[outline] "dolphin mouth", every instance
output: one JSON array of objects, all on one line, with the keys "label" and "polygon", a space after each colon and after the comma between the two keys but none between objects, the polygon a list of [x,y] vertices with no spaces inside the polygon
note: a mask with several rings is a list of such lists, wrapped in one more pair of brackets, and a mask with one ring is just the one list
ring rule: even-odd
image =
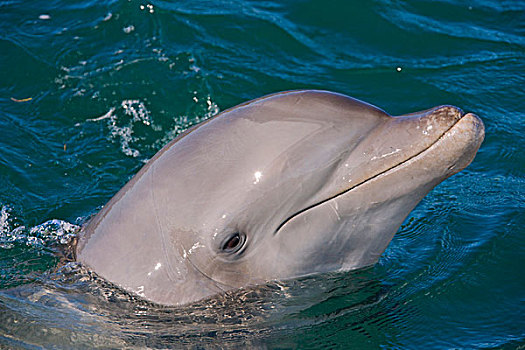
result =
[{"label": "dolphin mouth", "polygon": [[[474,149],[477,150],[484,137],[484,127],[483,123],[479,117],[472,113],[464,113],[461,109],[457,109],[460,113],[460,117],[433,142],[429,145],[411,156],[384,170],[379,172],[360,182],[332,196],[306,207],[291,215],[278,226],[274,232],[275,236],[285,225],[296,217],[314,208],[348,193],[349,192],[381,176],[394,171],[416,158],[423,157],[428,153],[432,152],[432,148],[437,144],[441,142],[447,142],[443,139],[448,135],[467,117],[472,117],[474,120],[469,122],[475,125],[476,140],[479,145]],[[469,162],[462,167],[449,167],[450,170],[454,168],[454,172],[448,176],[458,172],[468,165],[473,158],[476,152],[474,150]],[[424,112],[432,111],[434,109],[430,109]],[[458,155],[458,159],[462,156]]]}]

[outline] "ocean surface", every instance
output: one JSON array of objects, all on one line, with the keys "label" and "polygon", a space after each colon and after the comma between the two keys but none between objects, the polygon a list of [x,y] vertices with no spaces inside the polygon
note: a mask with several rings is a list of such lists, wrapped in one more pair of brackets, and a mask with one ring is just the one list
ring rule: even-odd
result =
[{"label": "ocean surface", "polygon": [[[40,349],[103,348],[234,348],[455,349],[524,349],[525,341],[525,1],[494,0],[462,1],[333,0],[249,1],[36,0],[0,0],[0,348]],[[450,103],[482,117],[487,135],[474,162],[465,170],[436,187],[409,216],[376,266],[350,273],[327,274],[240,290],[183,307],[158,307],[125,294],[77,264],[63,262],[63,249],[85,221],[95,214],[162,146],[191,126],[241,102],[279,91],[306,88],[331,90],[362,99],[396,115]]]}]

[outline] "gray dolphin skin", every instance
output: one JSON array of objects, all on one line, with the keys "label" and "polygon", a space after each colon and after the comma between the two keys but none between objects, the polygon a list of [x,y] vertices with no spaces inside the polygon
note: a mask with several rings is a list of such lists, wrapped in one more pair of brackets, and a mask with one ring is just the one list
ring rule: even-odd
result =
[{"label": "gray dolphin skin", "polygon": [[375,264],[408,214],[433,187],[464,168],[472,161],[484,137],[484,125],[478,117],[452,106],[440,106],[425,111],[394,117],[371,105],[337,93],[307,90],[285,92],[263,97],[227,110],[195,127],[166,145],[135,175],[81,231],[76,249],[76,259],[104,278],[141,297],[160,304],[177,305],[188,303],[225,291],[272,280],[283,280],[316,273],[353,270]]}]

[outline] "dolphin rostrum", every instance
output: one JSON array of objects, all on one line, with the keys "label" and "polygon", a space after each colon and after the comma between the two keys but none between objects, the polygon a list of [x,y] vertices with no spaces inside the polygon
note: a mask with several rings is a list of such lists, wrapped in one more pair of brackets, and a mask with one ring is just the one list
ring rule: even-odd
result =
[{"label": "dolphin rostrum", "polygon": [[408,214],[434,186],[467,166],[473,159],[484,137],[484,125],[478,117],[452,106],[441,106],[420,112],[393,117],[376,107],[340,94],[323,91],[292,91],[266,96],[227,110],[195,127],[169,143],[152,158],[109,202],[82,230],[76,249],[77,260],[101,276],[129,291],[156,303],[174,305],[188,303],[228,290],[272,280],[281,280],[322,272],[351,270],[375,264]]}]

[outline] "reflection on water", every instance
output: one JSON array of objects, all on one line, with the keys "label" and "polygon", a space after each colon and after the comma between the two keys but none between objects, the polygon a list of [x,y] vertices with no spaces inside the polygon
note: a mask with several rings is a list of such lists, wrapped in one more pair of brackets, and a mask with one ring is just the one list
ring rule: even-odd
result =
[{"label": "reflection on water", "polygon": [[[371,268],[353,272],[316,275],[287,281],[273,281],[265,285],[248,287],[212,297],[189,305],[178,307],[159,306],[131,295],[99,277],[76,262],[67,262],[65,255],[69,243],[78,230],[78,226],[59,220],[53,220],[31,228],[15,227],[12,211],[6,208],[0,240],[5,250],[14,253],[5,255],[13,264],[12,269],[22,271],[21,263],[28,271],[21,280],[14,279],[16,271],[2,276],[5,287],[0,293],[0,339],[7,346],[30,348],[34,343],[45,347],[134,348],[158,348],[188,346],[201,346],[206,348],[273,347],[326,347],[332,345],[351,344],[357,346],[384,344],[398,345],[396,335],[411,326],[407,321],[419,318],[417,309],[407,304],[406,297],[418,291],[406,283],[396,288],[378,279],[377,269]],[[418,229],[405,226],[400,233]],[[420,236],[423,232],[414,232],[412,237]],[[25,260],[30,254],[34,258]],[[342,331],[346,337],[339,337]],[[31,274],[32,267],[37,269]]]},{"label": "reflection on water", "polygon": [[[17,225],[11,209],[3,207],[0,240],[5,253],[2,260],[2,276],[4,288],[0,293],[0,339],[6,346],[30,348],[34,343],[46,347],[79,347],[100,348],[145,347],[162,348],[169,344],[173,347],[198,344],[205,347],[237,348],[241,346],[282,346],[278,336],[287,337],[304,333],[292,343],[300,343],[306,338],[310,344],[326,345],[324,337],[310,339],[310,329],[321,326],[333,331],[342,326],[356,333],[356,339],[371,337],[370,333],[385,324],[396,323],[395,306],[385,307],[384,299],[390,288],[374,278],[373,270],[367,269],[352,273],[338,273],[318,275],[287,281],[277,281],[233,291],[181,307],[160,306],[133,296],[106,281],[76,262],[67,262],[65,252],[80,227],[64,221],[52,220],[32,228]],[[17,281],[16,274],[22,272],[24,278]],[[7,260],[12,263],[9,270]]]},{"label": "reflection on water", "polygon": [[63,347],[164,347],[169,344],[174,347],[195,344],[207,347],[219,346],[229,348],[236,348],[240,346],[268,344],[269,340],[279,334],[303,332],[307,334],[312,327],[323,325],[330,327],[340,319],[344,319],[345,328],[351,326],[355,332],[366,336],[372,330],[364,328],[367,322],[372,327],[386,323],[395,322],[395,316],[383,308],[377,310],[377,305],[388,292],[388,288],[370,278],[370,270],[352,274],[330,274],[283,282],[273,282],[263,286],[250,287],[220,295],[184,307],[165,307],[149,303],[132,296],[99,278],[76,263],[68,263],[55,272],[40,276],[35,282],[0,292],[0,328],[8,345],[22,345],[29,348],[31,344],[41,344],[45,347],[56,345]]}]

